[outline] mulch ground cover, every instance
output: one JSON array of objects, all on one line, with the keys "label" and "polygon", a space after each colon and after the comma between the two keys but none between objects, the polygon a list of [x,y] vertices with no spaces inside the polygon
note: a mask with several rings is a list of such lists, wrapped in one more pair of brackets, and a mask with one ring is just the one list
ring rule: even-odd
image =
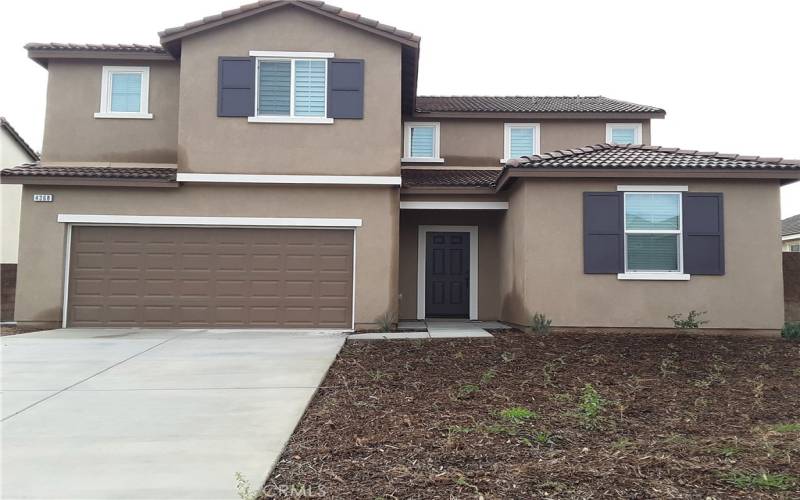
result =
[{"label": "mulch ground cover", "polygon": [[515,331],[495,333],[496,339],[347,342],[264,487],[265,497],[300,496],[335,498],[631,498],[800,498],[800,343],[776,338],[754,338],[741,336],[553,334],[545,337]]}]

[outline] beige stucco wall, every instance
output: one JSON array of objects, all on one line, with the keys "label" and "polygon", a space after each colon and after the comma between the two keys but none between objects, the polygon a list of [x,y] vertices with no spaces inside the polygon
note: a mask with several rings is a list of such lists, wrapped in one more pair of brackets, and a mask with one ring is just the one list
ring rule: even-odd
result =
[{"label": "beige stucco wall", "polygon": [[[0,263],[7,264],[13,264],[17,262],[18,256],[19,232],[19,223],[22,187],[18,185],[0,185]],[[6,130],[2,129],[0,133],[0,168],[8,168],[32,161],[28,155],[10,135]]]},{"label": "beige stucco wall", "polygon": [[[440,121],[440,154],[445,161],[445,165],[483,166],[497,166],[504,153],[504,124],[517,122],[540,123],[540,152],[547,152],[556,150],[574,148],[606,142],[606,124],[612,122],[603,120],[507,120],[470,118],[472,119],[446,119],[426,121]],[[650,120],[639,120],[631,123],[642,123],[643,144],[650,144]],[[614,124],[624,120],[614,120]]]},{"label": "beige stucco wall", "polygon": [[[50,60],[48,66],[49,73],[48,80],[47,103],[42,157],[44,161],[175,163],[177,156],[178,87],[179,69],[177,62],[165,61],[154,61]],[[102,119],[93,117],[100,109],[102,69],[103,65],[120,66],[150,66],[149,112],[153,114],[153,119]]]},{"label": "beige stucco wall", "polygon": [[498,280],[498,226],[503,215],[502,211],[461,211],[439,210],[402,210],[400,214],[400,272],[399,279],[400,301],[399,318],[404,319],[416,319],[417,309],[418,233],[420,225],[469,226],[478,226],[478,315],[481,320],[496,319],[499,313]]},{"label": "beige stucco wall", "polygon": [[[632,180],[537,180],[517,181],[510,198],[511,207],[501,229],[501,257],[508,265],[503,268],[500,282],[502,319],[516,323],[527,323],[529,313],[541,312],[552,318],[555,325],[566,326],[627,327],[671,327],[667,314],[686,313],[691,309],[707,311],[708,328],[739,328],[772,329],[781,327],[783,320],[783,292],[779,230],[779,187],[777,181],[688,181],[689,191],[724,193],[724,207],[726,271],[725,276],[692,276],[690,281],[619,281],[615,275],[583,275],[582,252],[582,193],[586,191],[615,191],[618,184],[632,184]],[[653,180],[647,184],[677,184]]]},{"label": "beige stucco wall", "polygon": [[[187,38],[182,44],[179,146],[180,170],[186,172],[272,174],[398,175],[401,153],[401,48],[399,44],[300,9],[283,8]],[[364,120],[337,119],[334,124],[282,124],[248,123],[246,118],[220,118],[216,116],[218,56],[248,56],[250,50],[334,52],[336,58],[365,59]]]},{"label": "beige stucco wall", "polygon": [[[361,218],[364,224],[356,230],[356,278],[355,315],[357,324],[369,324],[388,310],[396,311],[399,198],[396,188],[255,186],[214,185],[210,186],[186,186],[176,189],[97,188],[26,186],[24,190],[21,243],[16,304],[16,320],[20,323],[46,323],[54,325],[60,321],[62,310],[66,225],[57,222],[58,213],[83,214],[205,216],[344,218]],[[56,201],[50,203],[33,203],[30,196],[34,191],[53,193]]]}]

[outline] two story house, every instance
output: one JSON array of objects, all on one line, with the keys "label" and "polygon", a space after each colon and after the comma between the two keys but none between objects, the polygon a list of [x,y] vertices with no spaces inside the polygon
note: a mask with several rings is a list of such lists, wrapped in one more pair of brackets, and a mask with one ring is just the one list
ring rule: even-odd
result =
[{"label": "two story house", "polygon": [[381,315],[403,319],[446,317],[527,323],[530,314],[541,311],[562,327],[669,327],[668,314],[705,309],[713,328],[780,328],[783,318],[778,187],[800,178],[800,162],[651,146],[650,121],[666,116],[661,108],[602,97],[489,97],[417,96],[419,36],[316,1],[262,1],[160,32],[160,46],[28,44],[28,55],[50,73],[42,161],[2,170],[2,182],[24,185],[16,321],[54,326],[241,327],[353,329],[372,326]]}]

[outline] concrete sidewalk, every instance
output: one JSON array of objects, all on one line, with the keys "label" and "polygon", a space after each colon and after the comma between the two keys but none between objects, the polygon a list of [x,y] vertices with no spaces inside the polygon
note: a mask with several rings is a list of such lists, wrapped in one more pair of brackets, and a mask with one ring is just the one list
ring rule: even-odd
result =
[{"label": "concrete sidewalk", "polygon": [[348,336],[348,340],[382,340],[456,338],[491,338],[492,336],[486,329],[511,329],[507,325],[497,322],[491,322],[460,320],[446,320],[431,319],[423,321],[401,321],[397,326],[402,329],[419,330],[416,331],[352,334]]},{"label": "concrete sidewalk", "polygon": [[256,491],[266,478],[343,343],[344,335],[307,332],[273,332],[261,330],[207,330],[69,329],[2,337],[2,350],[2,498],[48,498],[71,499],[120,498],[165,499],[193,498],[212,499],[237,498],[235,474],[240,472]]}]

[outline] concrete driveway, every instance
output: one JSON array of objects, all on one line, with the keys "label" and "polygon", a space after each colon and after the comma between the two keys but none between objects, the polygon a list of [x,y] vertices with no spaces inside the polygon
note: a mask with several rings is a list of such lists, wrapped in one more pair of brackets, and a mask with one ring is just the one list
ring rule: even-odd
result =
[{"label": "concrete driveway", "polygon": [[238,498],[235,475],[240,472],[256,491],[264,481],[345,339],[341,334],[247,330],[66,329],[3,337],[1,350],[2,444],[2,499],[33,498],[86,499],[104,498],[195,499]]}]

